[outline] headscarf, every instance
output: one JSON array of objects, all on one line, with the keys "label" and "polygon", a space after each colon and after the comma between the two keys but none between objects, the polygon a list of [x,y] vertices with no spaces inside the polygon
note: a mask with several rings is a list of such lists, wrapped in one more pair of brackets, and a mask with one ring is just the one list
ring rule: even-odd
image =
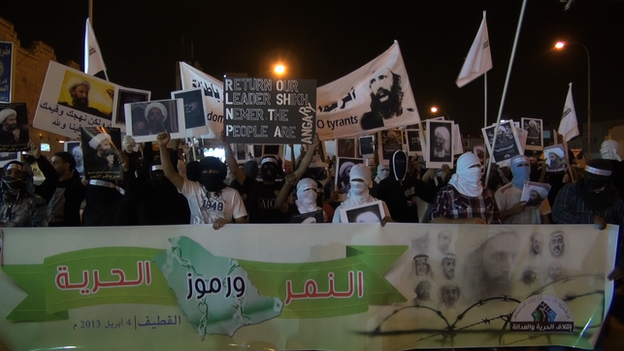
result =
[{"label": "headscarf", "polygon": [[385,165],[378,165],[377,170],[377,174],[374,180],[378,185],[382,180],[383,180],[389,176],[389,166]]},{"label": "headscarf", "polygon": [[310,178],[303,178],[298,182],[297,187],[297,199],[295,202],[300,214],[303,214],[320,210],[321,209],[317,204],[316,200],[318,195],[317,190],[318,186],[316,181]]},{"label": "headscarf", "polygon": [[[455,189],[463,195],[470,197],[476,197],[481,195],[483,191],[483,188],[481,180],[481,164],[479,158],[473,152],[467,152],[460,156],[457,162],[457,170],[449,182]],[[470,168],[475,165],[479,167]]]},{"label": "headscarf", "polygon": [[[227,175],[227,166],[218,158],[213,156],[209,156],[199,161],[199,166],[201,174],[201,182],[208,191],[214,192],[218,192],[227,186],[224,182]],[[219,173],[204,173],[208,170],[217,170]]]},{"label": "headscarf", "polygon": [[[346,208],[354,207],[371,202],[376,200],[369,193],[369,189],[372,185],[370,168],[363,164],[357,164],[351,168],[350,175],[350,187],[347,200],[342,203]],[[365,182],[353,182],[354,179],[361,179]],[[362,184],[364,188],[360,190]]]},{"label": "headscarf", "polygon": [[[513,173],[513,177],[511,181],[514,186],[521,189],[523,188],[525,181],[529,181],[531,172],[530,163],[529,158],[523,155],[517,155],[510,160],[512,175]],[[519,166],[522,164],[526,164],[528,166]]]},{"label": "headscarf", "polygon": [[[23,194],[33,194],[34,190],[33,171],[31,166],[27,163],[19,161],[11,161],[4,166],[2,170],[2,189],[5,195],[10,194],[14,195]],[[20,168],[24,175],[20,178],[15,178],[6,176],[7,170],[14,167]]]},{"label": "headscarf", "polygon": [[606,140],[602,143],[600,151],[601,154],[603,159],[608,160],[613,160],[622,161],[622,159],[618,154],[619,143],[617,141],[613,140]]},{"label": "headscarf", "polygon": [[615,191],[612,180],[612,165],[608,160],[600,159],[593,159],[587,164],[583,178],[579,181],[580,193],[581,197],[590,209],[597,211],[602,211],[608,208],[618,196],[617,190]]}]

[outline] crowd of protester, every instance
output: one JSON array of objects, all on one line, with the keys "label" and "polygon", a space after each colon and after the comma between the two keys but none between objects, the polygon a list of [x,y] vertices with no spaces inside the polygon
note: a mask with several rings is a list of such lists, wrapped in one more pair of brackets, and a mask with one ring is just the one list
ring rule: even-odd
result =
[{"label": "crowd of protester", "polygon": [[[120,157],[123,168],[123,181],[81,179],[76,169],[76,161],[70,152],[57,152],[49,159],[42,155],[37,145],[31,143],[30,158],[34,158],[46,181],[36,186],[33,181],[33,171],[29,162],[11,161],[3,167],[1,176],[0,221],[3,227],[171,225],[176,224],[207,224],[218,230],[228,223],[278,223],[303,222],[292,218],[316,212],[321,213],[323,222],[342,223],[341,210],[353,208],[380,200],[385,214],[378,222],[382,225],[388,222],[418,223],[419,219],[418,199],[427,206],[423,221],[433,223],[480,224],[593,224],[602,229],[608,224],[624,225],[624,203],[621,196],[624,173],[624,163],[617,152],[618,143],[609,139],[602,144],[601,158],[590,160],[582,173],[568,176],[568,171],[551,173],[531,151],[511,159],[508,167],[493,166],[489,179],[485,181],[487,160],[479,149],[462,154],[455,161],[453,169],[446,165],[439,169],[425,169],[417,157],[410,157],[402,150],[396,151],[388,165],[369,166],[362,164],[352,166],[346,175],[345,194],[341,195],[335,185],[336,167],[334,160],[328,158],[324,169],[309,167],[313,157],[314,145],[308,146],[290,166],[292,172],[285,174],[280,156],[268,154],[239,165],[223,133],[220,140],[225,151],[226,163],[213,156],[186,163],[181,160],[177,149],[168,149],[170,134],[160,133],[157,139],[157,147],[147,142],[136,152],[133,138],[125,137]],[[525,181],[547,182],[551,188],[547,198],[538,207],[520,200]],[[618,256],[617,264],[609,278],[624,278],[624,257]]]}]

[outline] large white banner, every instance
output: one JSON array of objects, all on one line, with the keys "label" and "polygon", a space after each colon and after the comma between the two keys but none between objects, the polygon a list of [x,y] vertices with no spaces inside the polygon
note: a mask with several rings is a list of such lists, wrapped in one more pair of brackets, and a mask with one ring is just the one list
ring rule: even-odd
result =
[{"label": "large white banner", "polygon": [[201,136],[207,139],[217,139],[224,127],[223,113],[224,109],[223,100],[223,82],[218,80],[207,74],[183,62],[179,62],[180,66],[181,83],[183,90],[188,90],[198,88],[202,88],[205,101],[206,113],[206,118],[210,129],[208,134]]},{"label": "large white banner", "polygon": [[321,140],[344,138],[365,134],[371,134],[377,131],[391,128],[417,124],[420,119],[405,66],[403,61],[398,42],[395,42],[386,52],[359,69],[335,81],[317,88],[317,131]]},{"label": "large white banner", "polygon": [[86,349],[153,351],[248,349],[384,350],[557,345],[592,349],[611,302],[613,283],[605,279],[614,266],[618,228],[612,225],[601,231],[590,225],[447,225],[388,223],[385,227],[371,224],[258,225],[229,224],[215,232],[211,226],[112,227],[90,228],[4,228],[4,265],[0,271],[0,339],[12,351],[70,347]]},{"label": "large white banner", "polygon": [[48,69],[33,122],[34,127],[71,138],[80,138],[80,127],[111,127],[114,108],[114,99],[118,86],[114,84],[60,64],[56,62],[50,61]]}]

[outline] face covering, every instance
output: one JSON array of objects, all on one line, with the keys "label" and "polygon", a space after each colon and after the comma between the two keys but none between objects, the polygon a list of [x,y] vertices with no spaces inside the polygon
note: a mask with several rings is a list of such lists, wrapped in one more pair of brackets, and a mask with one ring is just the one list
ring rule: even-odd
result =
[{"label": "face covering", "polygon": [[618,155],[617,151],[618,151],[619,144],[617,141],[611,140],[607,140],[602,143],[600,151],[602,158],[608,160],[613,160],[622,161],[622,158]]},{"label": "face covering", "polygon": [[22,179],[18,178],[11,177],[5,176],[2,180],[8,189],[16,191],[24,189],[26,184]]},{"label": "face covering", "polygon": [[[369,194],[369,185],[371,185],[371,173],[369,168],[363,164],[357,164],[351,168],[350,175],[350,188],[348,194],[348,198],[342,204],[347,208],[353,207],[371,202],[376,200]],[[353,181],[356,179],[360,179],[364,181]]]},{"label": "face covering", "polygon": [[[469,152],[461,155],[457,162],[457,171],[451,178],[449,182],[452,186],[454,186],[459,193],[465,196],[472,197],[477,197],[481,195],[483,190],[481,179],[481,166],[479,158],[474,154]],[[478,167],[471,167],[474,165],[478,165]]]},{"label": "face covering", "polygon": [[393,164],[393,168],[395,179],[399,181],[403,181],[406,177],[408,168],[407,165],[408,158],[406,153],[402,150],[397,150],[393,155],[392,160]]},{"label": "face covering", "polygon": [[317,182],[310,178],[302,178],[297,185],[297,199],[295,203],[298,209],[299,213],[303,214],[319,210],[321,208],[318,207],[316,202],[317,198]]},{"label": "face covering", "polygon": [[261,162],[261,170],[262,180],[266,182],[272,182],[276,180],[277,174],[278,163],[275,157],[264,157]]},{"label": "face covering", "polygon": [[580,193],[581,197],[588,207],[595,211],[603,211],[613,204],[619,194],[614,190],[611,178],[612,174],[611,166],[608,160],[596,159],[590,161],[585,170],[585,174],[583,178],[579,180]]},{"label": "face covering", "polygon": [[529,181],[530,179],[531,168],[530,167],[530,160],[525,156],[517,156],[511,159],[511,168],[513,176],[511,183],[516,187],[522,189],[524,186],[525,181]]},{"label": "face covering", "polygon": [[224,177],[219,173],[201,173],[201,184],[205,187],[207,191],[213,192],[217,192],[221,190],[225,187],[225,183],[223,183]]}]

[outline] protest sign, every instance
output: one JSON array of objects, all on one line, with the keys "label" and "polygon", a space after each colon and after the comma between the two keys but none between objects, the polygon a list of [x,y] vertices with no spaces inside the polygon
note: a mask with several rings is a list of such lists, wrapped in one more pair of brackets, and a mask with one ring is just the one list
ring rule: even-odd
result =
[{"label": "protest sign", "polygon": [[206,116],[206,120],[208,124],[209,132],[201,137],[205,139],[217,139],[223,129],[223,82],[183,62],[179,62],[182,90],[188,90],[198,88],[202,89],[204,97]]},{"label": "protest sign", "polygon": [[316,112],[314,107],[316,103],[316,80],[288,79],[254,78],[225,77],[224,82],[224,92],[225,96],[224,109],[226,135],[229,142],[264,144],[312,144],[312,139],[315,133]]},{"label": "protest sign", "polygon": [[29,150],[29,146],[28,144],[30,139],[29,134],[27,107],[26,103],[12,103],[8,104],[0,103],[0,152],[11,152]]},{"label": "protest sign", "polygon": [[12,42],[8,42],[0,41],[0,102],[11,102],[13,64],[14,50],[14,45]]}]

